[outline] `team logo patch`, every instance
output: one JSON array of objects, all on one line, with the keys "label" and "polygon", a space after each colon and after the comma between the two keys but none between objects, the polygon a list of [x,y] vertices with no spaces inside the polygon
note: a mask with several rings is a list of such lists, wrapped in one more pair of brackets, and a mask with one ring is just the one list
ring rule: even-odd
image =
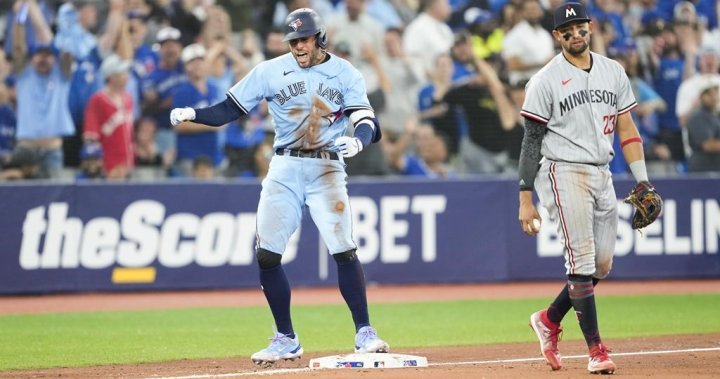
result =
[{"label": "team logo patch", "polygon": [[301,20],[299,19],[297,19],[288,24],[288,26],[292,27],[295,30],[293,31],[297,31],[299,27],[303,24]]}]

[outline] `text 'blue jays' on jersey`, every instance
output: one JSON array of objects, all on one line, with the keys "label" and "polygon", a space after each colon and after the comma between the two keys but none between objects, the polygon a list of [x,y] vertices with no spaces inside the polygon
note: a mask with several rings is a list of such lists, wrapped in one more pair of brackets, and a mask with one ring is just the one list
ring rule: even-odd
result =
[{"label": "text 'blue jays' on jersey", "polygon": [[350,119],[343,114],[362,109],[372,109],[368,100],[363,76],[348,61],[328,53],[330,57],[323,63],[307,68],[300,68],[291,52],[279,57],[260,63],[245,77],[228,91],[228,95],[246,114],[263,99],[267,99],[269,106],[269,112],[273,120],[275,132],[274,148],[283,148],[307,150],[331,150],[332,142],[344,134]]}]

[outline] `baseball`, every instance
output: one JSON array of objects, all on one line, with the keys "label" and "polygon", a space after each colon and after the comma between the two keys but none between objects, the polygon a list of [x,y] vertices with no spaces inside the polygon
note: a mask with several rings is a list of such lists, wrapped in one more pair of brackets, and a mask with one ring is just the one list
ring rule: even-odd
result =
[{"label": "baseball", "polygon": [[541,221],[538,219],[533,219],[532,224],[533,222],[533,228],[537,231],[539,231],[541,225]]}]

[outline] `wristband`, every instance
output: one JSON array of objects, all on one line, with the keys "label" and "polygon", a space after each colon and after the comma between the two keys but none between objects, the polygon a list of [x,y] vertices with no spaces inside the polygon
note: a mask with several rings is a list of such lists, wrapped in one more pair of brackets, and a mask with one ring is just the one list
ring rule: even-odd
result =
[{"label": "wristband", "polygon": [[16,22],[19,24],[25,24],[27,20],[29,10],[28,9],[28,4],[24,2],[16,16]]},{"label": "wristband", "polygon": [[629,167],[633,176],[637,182],[649,181],[645,163],[645,161],[641,159],[629,163]]},{"label": "wristband", "polygon": [[621,148],[623,148],[627,145],[633,143],[641,143],[641,145],[643,141],[642,141],[641,137],[637,136],[636,137],[632,137],[627,139],[623,141],[621,141]]}]

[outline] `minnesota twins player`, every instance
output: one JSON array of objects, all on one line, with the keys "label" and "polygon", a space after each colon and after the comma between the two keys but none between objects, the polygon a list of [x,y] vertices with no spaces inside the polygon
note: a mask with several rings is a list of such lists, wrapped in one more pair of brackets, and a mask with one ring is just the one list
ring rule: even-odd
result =
[{"label": "minnesota twins player", "polygon": [[[244,78],[229,90],[225,101],[205,109],[177,108],[170,113],[173,126],[186,120],[217,127],[246,114],[262,100],[266,100],[275,125],[274,155],[267,176],[263,181],[257,213],[257,236],[256,255],[260,270],[260,281],[275,321],[276,331],[268,347],[252,355],[251,359],[257,364],[268,365],[280,360],[300,358],[304,351],[292,325],[290,313],[290,287],[281,263],[281,258],[289,239],[300,223],[304,205],[308,207],[312,218],[337,265],[340,292],[350,309],[356,330],[355,353],[388,352],[389,345],[378,337],[374,328],[370,326],[363,270],[355,252],[357,247],[351,236],[351,217],[347,190],[344,157],[351,157],[362,151],[363,147],[382,138],[379,124],[368,101],[363,77],[350,63],[326,51],[327,39],[323,22],[314,10],[303,8],[288,14],[285,24],[285,40],[290,43],[291,52],[258,65]],[[348,124],[354,127],[354,136],[344,136]]]},{"label": "minnesota twins player", "polygon": [[640,137],[629,112],[636,104],[627,75],[617,62],[589,51],[588,47],[593,25],[581,3],[566,3],[555,10],[553,35],[563,50],[530,79],[526,87],[526,98],[521,111],[526,121],[519,166],[520,187],[519,198],[519,220],[524,233],[533,236],[537,234],[540,217],[533,203],[532,192],[536,187],[541,205],[547,209],[551,220],[555,223],[564,249],[567,284],[549,307],[531,315],[530,324],[539,339],[542,353],[553,370],[559,370],[562,365],[557,345],[561,319],[573,307],[588,346],[590,359],[587,368],[591,373],[613,373],[616,369],[599,334],[593,286],[608,274],[612,265],[617,223],[617,201],[608,165],[614,155],[613,140],[616,130],[620,140],[624,156],[637,182],[648,180]]}]

